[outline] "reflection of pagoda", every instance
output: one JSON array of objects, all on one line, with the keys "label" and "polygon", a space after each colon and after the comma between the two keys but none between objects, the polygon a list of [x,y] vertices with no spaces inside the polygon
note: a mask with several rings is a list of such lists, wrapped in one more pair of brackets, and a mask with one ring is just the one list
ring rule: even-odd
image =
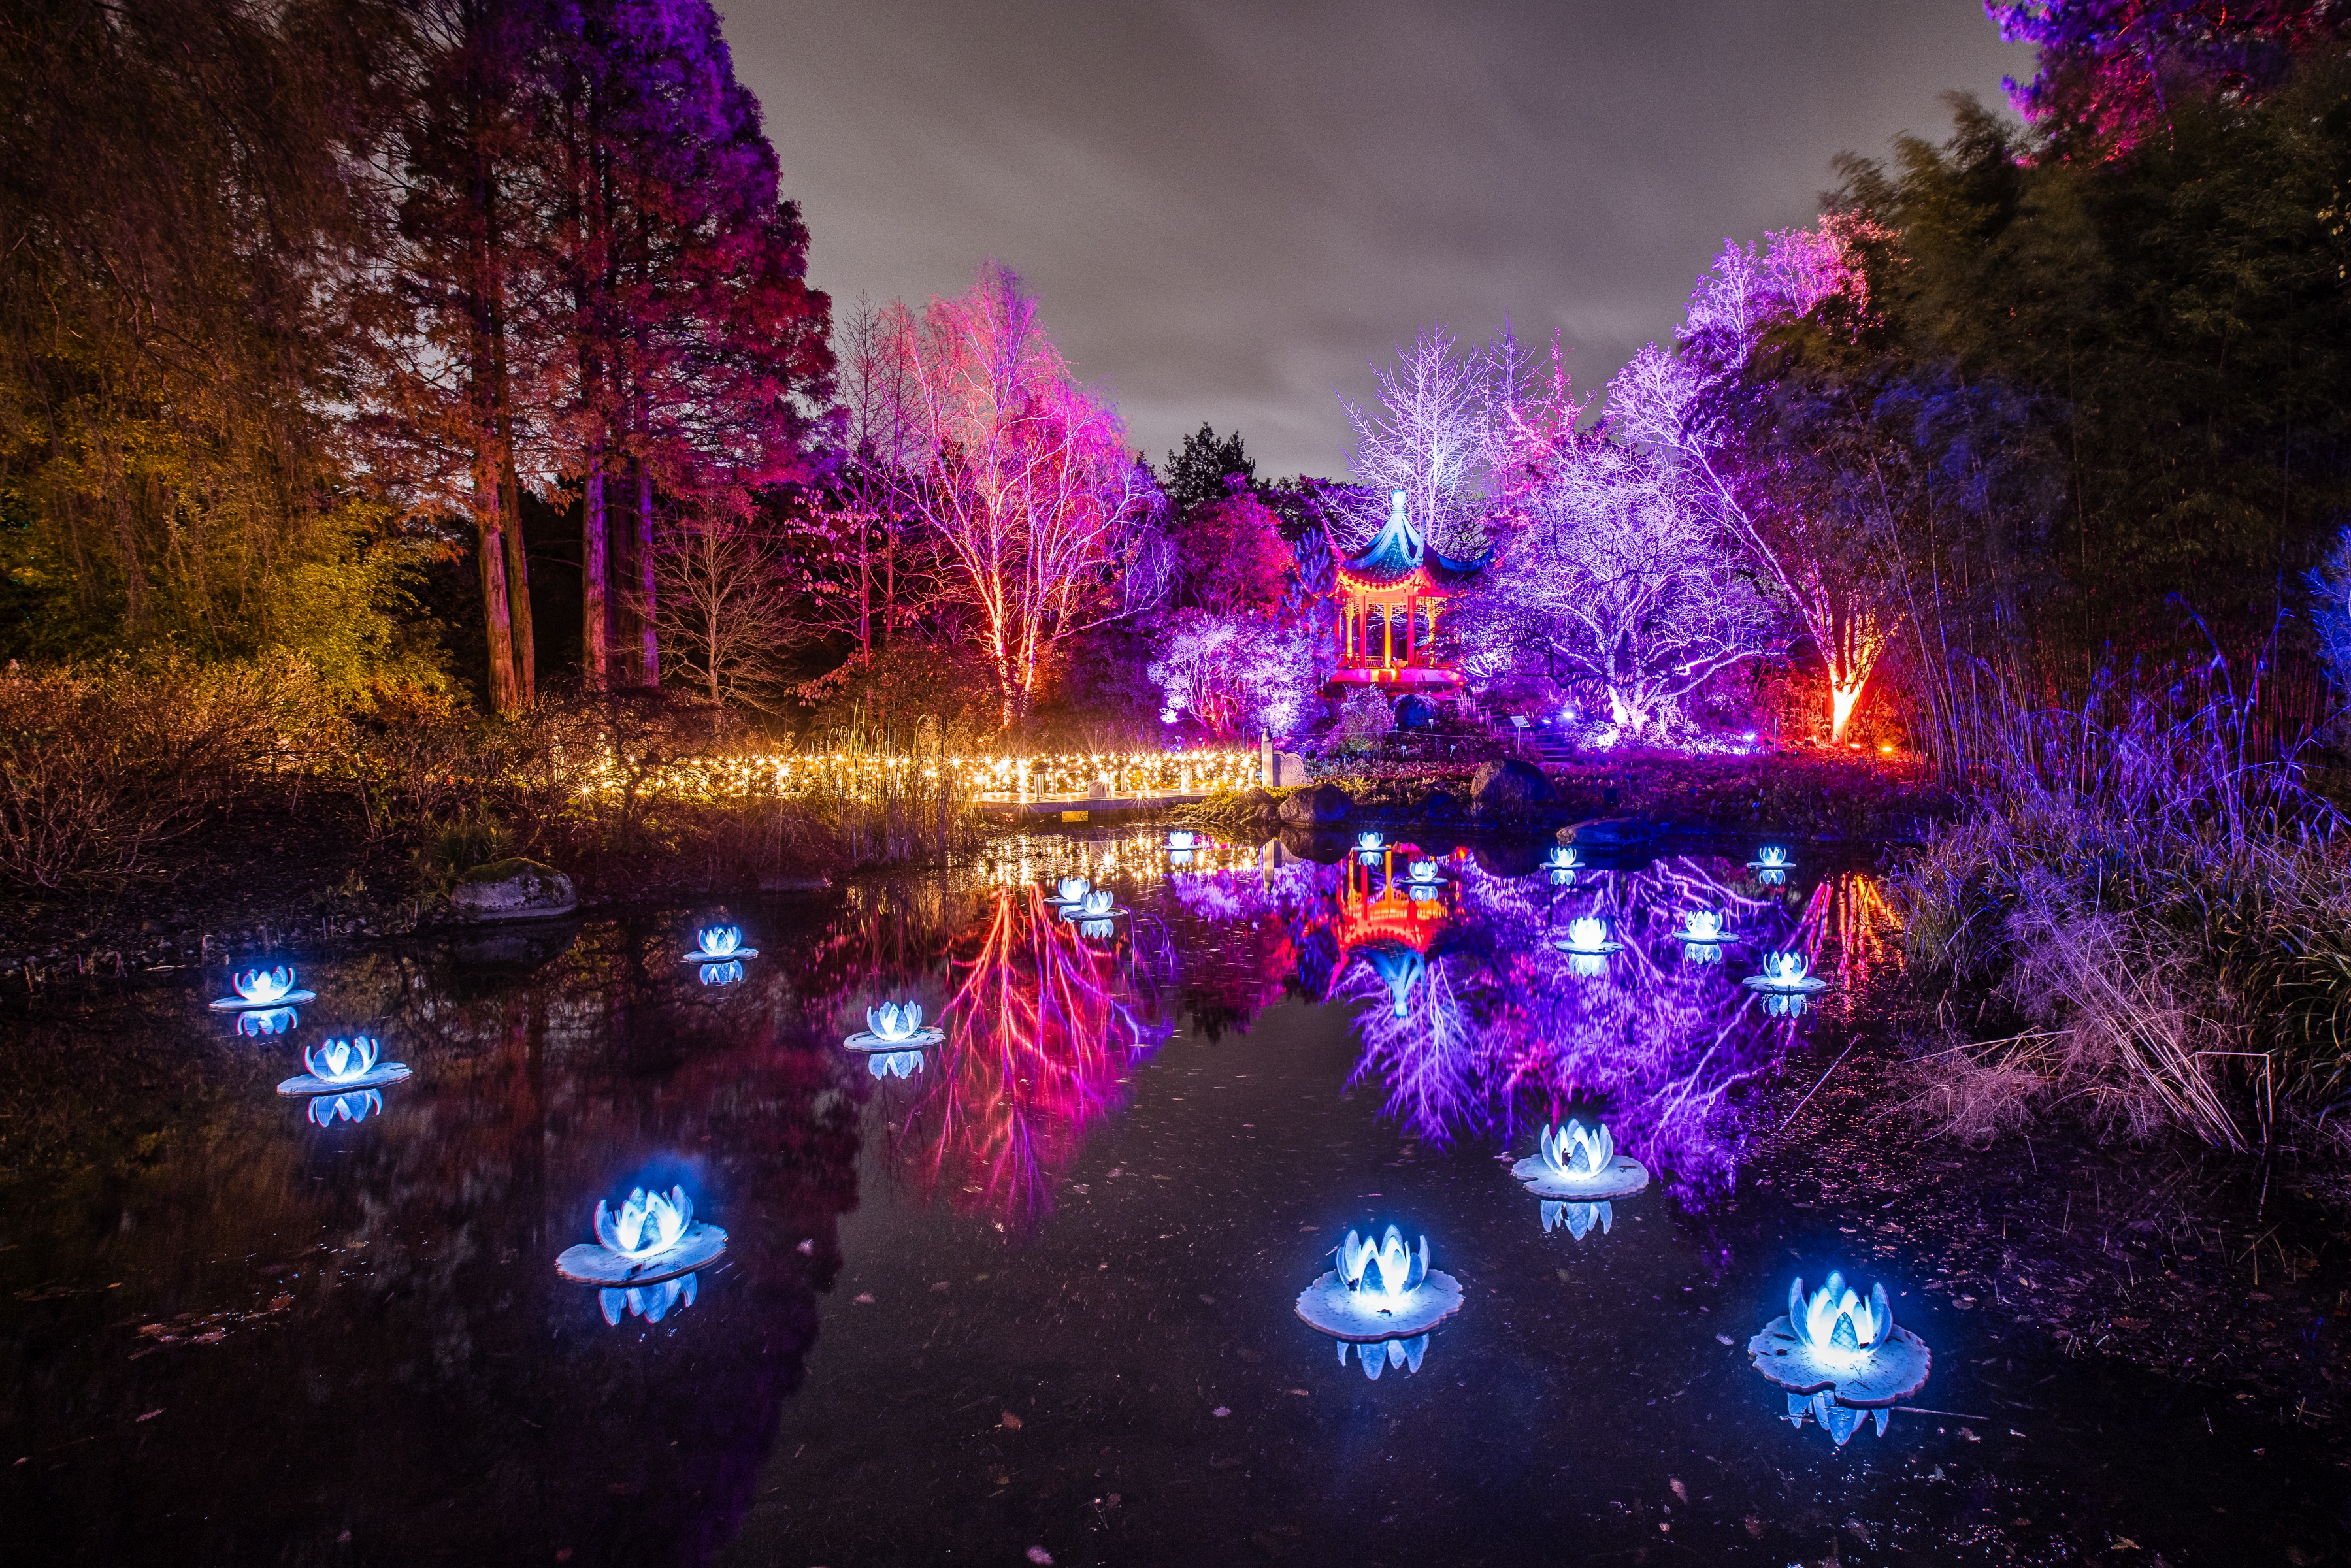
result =
[{"label": "reflection of pagoda", "polygon": [[1427,858],[1415,846],[1400,845],[1380,851],[1375,862],[1361,852],[1351,853],[1345,862],[1336,933],[1343,971],[1348,960],[1363,957],[1387,985],[1395,1015],[1404,1017],[1411,991],[1425,971],[1427,958],[1451,922],[1454,910],[1453,884],[1448,881],[1432,896],[1414,897],[1414,889],[1396,873],[1416,859]]},{"label": "reflection of pagoda", "polygon": [[1337,576],[1344,601],[1340,619],[1341,659],[1328,691],[1334,694],[1354,685],[1437,695],[1458,692],[1464,678],[1457,666],[1438,654],[1435,637],[1441,607],[1491,564],[1491,550],[1472,560],[1457,560],[1430,549],[1406,517],[1405,491],[1393,492],[1391,515],[1364,549],[1341,563]]}]

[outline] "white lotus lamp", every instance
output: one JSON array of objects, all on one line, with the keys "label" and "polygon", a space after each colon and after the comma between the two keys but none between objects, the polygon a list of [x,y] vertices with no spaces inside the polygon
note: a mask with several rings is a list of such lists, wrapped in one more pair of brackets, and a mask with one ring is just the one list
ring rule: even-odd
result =
[{"label": "white lotus lamp", "polygon": [[1599,916],[1584,915],[1573,917],[1553,936],[1553,945],[1568,956],[1571,972],[1583,978],[1595,978],[1605,972],[1607,956],[1622,949],[1623,944],[1612,938],[1607,922]]},{"label": "white lotus lamp", "polygon": [[[866,1009],[867,1030],[849,1035],[843,1041],[844,1049],[874,1058],[919,1054],[944,1042],[945,1031],[937,1027],[924,1028],[924,1009],[919,1002],[910,999],[904,1002],[884,1001]],[[903,1078],[914,1067],[876,1067],[875,1077],[888,1071]]]},{"label": "white lotus lamp", "polygon": [[315,1000],[315,993],[297,987],[297,973],[291,967],[282,966],[267,970],[254,968],[231,975],[230,983],[234,995],[214,1000],[210,1005],[214,1011],[240,1011],[257,1009],[277,1009]]},{"label": "white lotus lamp", "polygon": [[408,1079],[413,1071],[403,1063],[381,1061],[380,1042],[365,1036],[346,1040],[330,1040],[303,1051],[304,1074],[283,1081],[277,1087],[281,1095],[299,1097],[378,1088]]},{"label": "white lotus lamp", "polygon": [[1580,1239],[1596,1221],[1605,1234],[1613,1225],[1613,1201],[1636,1195],[1649,1184],[1649,1173],[1639,1162],[1617,1153],[1613,1137],[1598,1120],[1587,1126],[1573,1117],[1563,1126],[1542,1129],[1537,1154],[1515,1162],[1510,1174],[1541,1201],[1541,1217],[1546,1233],[1563,1221],[1573,1238]]},{"label": "white lotus lamp", "polygon": [[1081,877],[1061,879],[1057,882],[1055,901],[1066,907],[1080,904],[1091,889],[1090,880]]},{"label": "white lotus lamp", "polygon": [[1807,1296],[1801,1277],[1791,1287],[1788,1315],[1774,1320],[1749,1342],[1748,1350],[1755,1369],[1790,1395],[1788,1417],[1801,1427],[1804,1414],[1815,1416],[1841,1446],[1857,1427],[1862,1412],[1875,1413],[1879,1433],[1885,1432],[1886,1411],[1924,1385],[1931,1369],[1931,1354],[1918,1336],[1895,1324],[1887,1293],[1882,1281],[1865,1297],[1848,1286],[1840,1273],[1832,1272],[1821,1289]]},{"label": "white lotus lamp", "polygon": [[1355,836],[1355,850],[1359,858],[1366,863],[1375,863],[1384,856],[1386,846],[1384,833],[1377,831],[1359,831]]},{"label": "white lotus lamp", "polygon": [[1750,988],[1771,996],[1802,998],[1826,988],[1828,982],[1810,974],[1810,958],[1800,951],[1771,951],[1762,955],[1761,973],[1745,978],[1743,983]]},{"label": "white lotus lamp", "polygon": [[721,925],[702,929],[698,934],[698,946],[682,956],[684,961],[705,964],[724,964],[757,956],[758,949],[742,946],[742,934],[738,926]]},{"label": "white lotus lamp", "polygon": [[1764,885],[1777,885],[1784,883],[1788,873],[1793,863],[1789,852],[1782,846],[1766,845],[1757,851],[1755,859],[1748,862],[1748,868],[1757,873],[1759,883]]},{"label": "white lotus lamp", "polygon": [[1565,885],[1572,883],[1577,873],[1583,868],[1578,850],[1573,845],[1560,845],[1551,850],[1543,865],[1553,885]]},{"label": "white lotus lamp", "polygon": [[1450,1275],[1430,1270],[1426,1239],[1422,1238],[1416,1249],[1406,1247],[1401,1228],[1392,1224],[1378,1241],[1351,1229],[1335,1252],[1337,1268],[1322,1275],[1299,1296],[1295,1307],[1301,1318],[1320,1332],[1347,1343],[1381,1342],[1421,1336],[1460,1309],[1462,1288]]},{"label": "white lotus lamp", "polygon": [[600,1198],[592,1217],[596,1243],[577,1245],[563,1251],[557,1262],[559,1274],[576,1282],[618,1288],[653,1283],[684,1275],[710,1262],[724,1251],[727,1238],[724,1229],[693,1220],[693,1203],[679,1185],[666,1194],[634,1188],[616,1210]]}]

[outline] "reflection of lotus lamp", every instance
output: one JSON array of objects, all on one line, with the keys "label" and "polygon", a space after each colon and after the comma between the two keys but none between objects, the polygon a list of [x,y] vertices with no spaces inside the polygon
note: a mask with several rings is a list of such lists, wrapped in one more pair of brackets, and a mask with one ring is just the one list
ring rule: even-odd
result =
[{"label": "reflection of lotus lamp", "polygon": [[380,1042],[360,1036],[349,1040],[329,1040],[303,1051],[307,1073],[282,1081],[277,1087],[280,1095],[298,1096],[346,1092],[403,1082],[413,1074],[406,1064],[380,1061]]},{"label": "reflection of lotus lamp", "polygon": [[296,970],[283,965],[270,970],[248,969],[241,974],[232,973],[230,982],[235,996],[214,999],[210,1005],[214,1010],[238,1011],[259,1009],[277,1009],[315,1000],[314,992],[296,988]]},{"label": "reflection of lotus lamp", "polygon": [[1567,885],[1573,882],[1576,873],[1582,867],[1579,852],[1573,846],[1557,846],[1551,851],[1545,862],[1545,869],[1549,872],[1551,882],[1555,885]]},{"label": "reflection of lotus lamp", "polygon": [[920,1071],[925,1064],[925,1055],[920,1049],[894,1051],[868,1052],[867,1059],[872,1075],[877,1079],[891,1077],[904,1079]]},{"label": "reflection of lotus lamp", "polygon": [[697,1294],[697,1275],[690,1273],[654,1283],[626,1288],[603,1288],[598,1291],[600,1311],[608,1325],[618,1326],[624,1312],[630,1316],[642,1317],[648,1325],[657,1323],[674,1307],[693,1305]]},{"label": "reflection of lotus lamp", "polygon": [[1715,964],[1722,961],[1722,947],[1729,940],[1722,913],[1711,910],[1698,910],[1686,914],[1678,936],[1684,945],[1684,957],[1689,961],[1701,964]]},{"label": "reflection of lotus lamp", "polygon": [[315,1094],[308,1099],[306,1108],[307,1116],[314,1124],[323,1127],[329,1126],[340,1121],[361,1122],[370,1114],[382,1111],[382,1101],[381,1092],[372,1088],[357,1092],[329,1094]]},{"label": "reflection of lotus lamp", "polygon": [[1607,956],[1622,949],[1623,944],[1612,940],[1606,921],[1597,916],[1584,915],[1569,920],[1564,931],[1554,936],[1552,944],[1569,956],[1571,971],[1583,978],[1597,977],[1605,971]]},{"label": "reflection of lotus lamp", "polygon": [[737,983],[746,977],[742,962],[738,959],[719,963],[705,963],[699,970],[700,983],[706,987],[725,987]]},{"label": "reflection of lotus lamp", "polygon": [[1645,1167],[1628,1156],[1617,1155],[1612,1135],[1597,1120],[1588,1128],[1573,1118],[1562,1128],[1543,1128],[1537,1154],[1517,1161],[1510,1175],[1541,1199],[1544,1232],[1563,1222],[1577,1240],[1596,1222],[1605,1234],[1613,1225],[1611,1200],[1631,1197],[1646,1188],[1650,1178]]},{"label": "reflection of lotus lamp", "polygon": [[1746,863],[1748,868],[1757,873],[1759,883],[1764,885],[1778,885],[1784,883],[1792,862],[1787,849],[1778,846],[1765,846],[1758,849],[1755,860]]},{"label": "reflection of lotus lamp", "polygon": [[1437,897],[1445,881],[1439,862],[1432,859],[1416,859],[1410,862],[1405,878],[1409,897],[1415,900],[1426,901]]},{"label": "reflection of lotus lamp", "polygon": [[1376,1381],[1384,1370],[1395,1365],[1405,1366],[1408,1372],[1416,1374],[1427,1351],[1430,1335],[1424,1333],[1409,1338],[1353,1343],[1343,1340],[1336,1342],[1340,1364],[1344,1367],[1351,1349],[1354,1352],[1368,1379]]},{"label": "reflection of lotus lamp", "polygon": [[1177,866],[1187,866],[1192,863],[1196,850],[1203,847],[1204,841],[1201,835],[1189,831],[1177,830],[1167,832],[1165,843],[1171,864]]},{"label": "reflection of lotus lamp", "polygon": [[720,965],[757,956],[758,949],[742,946],[740,928],[731,925],[705,928],[698,935],[699,946],[682,955],[684,961],[715,965]]},{"label": "reflection of lotus lamp", "polygon": [[651,1284],[684,1275],[708,1264],[724,1251],[727,1239],[725,1230],[692,1219],[692,1203],[679,1186],[666,1195],[634,1189],[616,1212],[600,1198],[592,1222],[598,1240],[568,1248],[556,1261],[559,1275],[576,1282],[612,1287]]},{"label": "reflection of lotus lamp", "polygon": [[290,1032],[298,1023],[298,1013],[291,1006],[271,1009],[241,1010],[236,1016],[235,1028],[238,1036],[249,1038],[266,1038]]},{"label": "reflection of lotus lamp", "polygon": [[1873,1415],[1880,1436],[1886,1432],[1890,1408],[1925,1385],[1931,1367],[1931,1354],[1917,1334],[1895,1326],[1886,1289],[1881,1281],[1865,1299],[1848,1287],[1839,1273],[1832,1272],[1823,1287],[1807,1299],[1800,1278],[1791,1287],[1788,1315],[1773,1321],[1748,1343],[1751,1363],[1768,1380],[1788,1392],[1786,1417],[1800,1427],[1807,1414],[1820,1420],[1840,1446],[1853,1434],[1865,1412]]},{"label": "reflection of lotus lamp", "polygon": [[1384,857],[1386,848],[1384,833],[1376,831],[1361,831],[1355,835],[1355,850],[1360,859],[1366,864],[1375,864]]},{"label": "reflection of lotus lamp", "polygon": [[[1420,1338],[1459,1309],[1464,1296],[1459,1283],[1449,1275],[1428,1269],[1428,1249],[1424,1236],[1416,1252],[1406,1249],[1400,1228],[1391,1225],[1378,1243],[1351,1229],[1336,1252],[1337,1269],[1323,1273],[1297,1298],[1297,1314],[1312,1328],[1344,1343],[1363,1344]],[[1407,1359],[1416,1369],[1425,1344],[1416,1349],[1406,1344],[1395,1360]],[[1374,1376],[1372,1357],[1364,1356],[1365,1371]]]}]

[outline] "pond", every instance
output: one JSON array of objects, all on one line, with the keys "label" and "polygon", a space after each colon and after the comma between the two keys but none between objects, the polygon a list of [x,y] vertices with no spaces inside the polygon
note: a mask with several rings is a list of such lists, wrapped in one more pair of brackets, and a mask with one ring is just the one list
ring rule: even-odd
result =
[{"label": "pond", "polygon": [[[1868,862],[1769,865],[1719,844],[1554,866],[1546,843],[1196,844],[1140,829],[999,839],[972,865],[753,904],[659,911],[291,960],[313,998],[287,1012],[215,1010],[217,968],[37,1000],[0,1026],[0,1505],[16,1561],[137,1563],[1518,1563],[1555,1561],[2319,1562],[2343,1548],[2346,1489],[2330,1437],[2026,1329],[2021,1313],[1944,1278],[1902,1191],[1828,1178],[1889,1136],[1873,1108],[1819,1094],[1898,961],[1898,932]],[[1932,1351],[1932,1371],[1886,1418],[1790,1396],[1750,1366],[1748,1342],[1836,1270]],[[1413,1335],[1333,1337],[1301,1318],[1301,1294],[1391,1224],[1458,1307]],[[557,1269],[636,1192],[679,1196],[725,1242],[690,1271],[605,1289]],[[1646,1181],[1602,1203],[1532,1191],[1544,1133],[1573,1119]],[[872,1007],[913,999],[942,1036],[926,1049],[853,1054]],[[279,1089],[355,1038],[380,1042],[360,1086],[308,1095]],[[1768,954],[1795,954],[1825,990],[1752,988]],[[685,962],[702,930],[732,924],[755,955]],[[1064,878],[1111,893],[1111,910],[1061,905]]]}]

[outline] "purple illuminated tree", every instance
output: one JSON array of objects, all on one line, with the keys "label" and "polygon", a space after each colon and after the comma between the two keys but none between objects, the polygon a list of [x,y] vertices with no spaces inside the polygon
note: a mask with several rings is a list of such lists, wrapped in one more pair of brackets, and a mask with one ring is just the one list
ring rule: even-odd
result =
[{"label": "purple illuminated tree", "polygon": [[1757,246],[1727,241],[1711,271],[1699,280],[1672,348],[1647,344],[1612,380],[1608,397],[1610,426],[1625,438],[1671,459],[1711,524],[1751,559],[1793,611],[1823,660],[1829,689],[1832,739],[1839,741],[1895,626],[1890,588],[1867,523],[1817,501],[1781,464],[1747,440],[1739,405],[1746,391],[1741,379],[1772,331],[1810,319],[1844,330],[1866,317],[1869,300],[1861,247],[1886,237],[1864,220],[1831,214],[1812,228],[1777,231]]}]

